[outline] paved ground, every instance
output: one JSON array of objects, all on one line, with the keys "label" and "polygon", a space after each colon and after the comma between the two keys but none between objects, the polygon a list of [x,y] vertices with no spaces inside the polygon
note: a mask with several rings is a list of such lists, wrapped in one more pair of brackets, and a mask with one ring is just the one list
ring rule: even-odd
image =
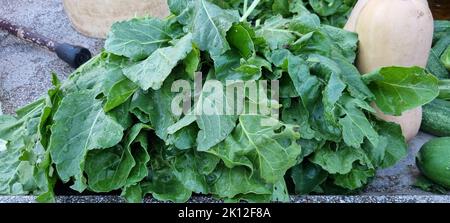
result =
[{"label": "paved ground", "polygon": [[[44,93],[50,86],[50,72],[56,72],[61,79],[65,79],[73,70],[53,54],[45,50],[17,39],[0,30],[0,101],[3,105],[3,112],[10,114],[16,109],[34,100]],[[445,202],[450,202],[450,196],[427,196],[431,194],[410,187],[418,173],[414,163],[414,156],[422,144],[432,137],[422,133],[410,143],[410,154],[396,166],[379,172],[376,178],[366,189],[363,197],[342,197],[328,196],[296,197],[292,201],[327,202],[371,202],[393,202],[397,201],[420,202],[434,201]],[[0,17],[30,28],[40,33],[56,40],[84,46],[90,49],[95,54],[101,50],[104,41],[85,37],[79,34],[71,27],[68,19],[65,14],[60,0],[48,0],[44,1],[30,0],[0,0]],[[15,201],[28,201],[31,197],[0,197],[0,202]],[[77,202],[73,198],[61,198],[60,201],[68,201]],[[110,199],[113,201],[118,198],[108,197],[98,200],[103,201]],[[407,195],[405,196],[391,196],[393,195]],[[82,199],[96,199],[91,197]],[[196,201],[204,199],[199,197]]]}]

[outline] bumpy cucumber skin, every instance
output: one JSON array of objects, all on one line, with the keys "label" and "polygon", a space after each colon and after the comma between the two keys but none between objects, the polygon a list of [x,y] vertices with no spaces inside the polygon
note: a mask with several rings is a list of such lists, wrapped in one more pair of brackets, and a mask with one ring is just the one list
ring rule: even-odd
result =
[{"label": "bumpy cucumber skin", "polygon": [[428,178],[434,182],[450,190],[450,137],[443,137],[430,140],[430,141],[423,145],[416,158],[416,163],[420,171]]},{"label": "bumpy cucumber skin", "polygon": [[423,107],[423,113],[421,129],[422,131],[438,136],[450,136],[450,101],[440,100],[442,99],[436,99]]}]

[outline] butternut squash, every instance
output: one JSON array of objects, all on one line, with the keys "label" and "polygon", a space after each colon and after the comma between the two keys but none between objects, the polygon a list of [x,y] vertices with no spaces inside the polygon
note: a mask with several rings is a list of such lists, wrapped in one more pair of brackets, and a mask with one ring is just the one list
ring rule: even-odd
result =
[{"label": "butternut squash", "polygon": [[132,18],[136,16],[151,16],[163,18],[169,15],[168,5],[166,0],[63,0],[64,8],[74,28],[81,33],[90,37],[105,38],[112,24],[115,22]]},{"label": "butternut squash", "polygon": [[[432,43],[433,31],[433,20],[432,15],[426,0],[359,0],[356,5],[344,29],[358,33],[359,37],[359,50],[357,60],[357,66],[361,73],[367,73],[379,68],[389,66],[403,66],[407,67],[414,66],[425,67],[427,62]],[[378,109],[377,116],[384,120],[398,123],[401,127],[406,140],[409,140],[416,136],[420,127],[422,116],[422,109],[420,107],[403,113],[401,116],[395,116],[385,115]]]}]

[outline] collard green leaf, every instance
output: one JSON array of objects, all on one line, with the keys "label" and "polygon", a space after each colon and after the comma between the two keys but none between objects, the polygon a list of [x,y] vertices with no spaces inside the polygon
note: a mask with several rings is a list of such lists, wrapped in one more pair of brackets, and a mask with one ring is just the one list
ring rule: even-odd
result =
[{"label": "collard green leaf", "polygon": [[309,0],[309,3],[312,8],[314,11],[316,13],[321,16],[329,16],[336,13],[341,5],[343,4],[343,0]]},{"label": "collard green leaf", "polygon": [[291,56],[288,59],[288,72],[294,86],[297,92],[300,96],[303,104],[305,108],[310,108],[318,98],[321,85],[317,77],[310,74],[309,68],[304,60],[299,57]]},{"label": "collard green leaf", "polygon": [[230,49],[226,36],[227,31],[231,28],[233,23],[237,22],[239,18],[239,13],[235,10],[229,10],[223,9],[216,5],[206,0],[196,0],[192,7],[195,7],[195,14],[190,29],[193,33],[193,40],[202,51],[208,51],[212,55],[219,55]]},{"label": "collard green leaf", "polygon": [[154,90],[160,89],[164,81],[169,75],[174,67],[178,64],[179,61],[184,59],[192,50],[192,34],[187,34],[182,38],[173,46],[162,48],[156,50],[145,60],[124,69],[124,75],[127,77],[142,89],[147,91],[150,87]]},{"label": "collard green leaf", "polygon": [[234,113],[227,111],[231,109],[229,104],[233,101],[225,97],[225,99],[223,94],[222,89],[215,89],[211,84],[211,91],[208,92],[204,89],[207,89],[205,85],[201,94],[199,102],[196,106],[196,121],[200,130],[197,136],[197,151],[206,151],[225,139],[232,131],[235,127],[238,116]]},{"label": "collard green leaf", "polygon": [[125,149],[131,150],[131,154],[135,162],[135,164],[130,171],[127,180],[126,185],[132,185],[138,183],[148,175],[147,165],[150,160],[150,156],[148,152],[149,146],[148,138],[149,132],[147,131],[151,129],[151,127],[140,122],[132,127],[126,137],[125,144]]},{"label": "collard green leaf", "polygon": [[319,166],[307,161],[305,161],[298,165],[294,166],[291,170],[291,177],[295,185],[295,190],[296,194],[301,194],[299,195],[308,194],[312,192],[312,191],[326,180],[329,174]]},{"label": "collard green leaf", "polygon": [[167,168],[166,169],[156,170],[151,172],[151,177],[149,182],[145,182],[141,184],[142,188],[143,195],[148,194],[146,193],[151,193],[153,197],[159,200],[165,201],[180,202],[185,202],[191,197],[192,191],[191,191],[184,187],[183,183],[179,181],[173,173],[171,169]]},{"label": "collard green leaf", "polygon": [[200,52],[198,48],[194,47],[193,46],[193,50],[188,54],[183,62],[185,66],[185,70],[191,80],[194,80],[195,76],[195,72],[196,72],[199,66],[200,62]]},{"label": "collard green leaf", "polygon": [[145,58],[150,55],[159,48],[166,46],[171,39],[167,29],[167,22],[154,18],[146,18],[144,19],[133,19],[129,21],[119,22],[112,25],[111,30],[105,44],[105,49],[109,52],[119,55],[125,56],[136,60]]},{"label": "collard green leaf", "polygon": [[75,184],[71,187],[78,191],[83,191],[86,186],[83,174],[85,157],[89,150],[109,148],[119,143],[123,135],[123,127],[105,114],[102,108],[102,101],[95,99],[96,95],[95,91],[85,90],[66,95],[62,101],[59,108],[54,117],[54,124],[52,127],[52,134],[50,138],[49,150],[51,154],[52,159],[56,166],[60,178],[66,183],[71,177],[75,177]]},{"label": "collard green leaf", "polygon": [[337,46],[342,56],[347,59],[345,60],[349,63],[354,63],[354,61],[356,57],[356,53],[358,41],[358,37],[356,33],[350,32],[336,27],[325,25],[321,28],[328,36]]},{"label": "collard green leaf", "polygon": [[353,64],[349,63],[343,59],[335,58],[334,60],[338,65],[341,71],[340,76],[343,81],[344,81],[348,88],[348,90],[351,96],[364,100],[367,99],[374,99],[375,97],[368,87],[363,81],[361,75],[357,69]]},{"label": "collard green leaf", "polygon": [[296,141],[301,136],[294,129],[293,125],[286,125],[273,118],[255,115],[241,115],[239,118],[239,125],[226,140],[207,152],[217,155],[230,167],[243,165],[249,167],[257,168],[259,172],[258,174],[261,178],[270,183],[274,183],[284,176],[286,171],[295,164],[297,156],[300,154],[301,150]]},{"label": "collard green leaf", "polygon": [[404,67],[384,67],[370,74],[365,75],[366,80],[372,78],[376,78],[370,82],[369,87],[374,94],[376,98],[375,102],[383,113],[398,116],[406,111],[423,105],[428,103],[438,96],[439,92],[438,85],[438,80],[433,75],[418,67],[412,67],[408,68]]},{"label": "collard green leaf", "polygon": [[[200,193],[207,194],[209,190],[206,176],[202,173],[201,162],[215,162],[219,159],[211,155],[200,155],[196,154],[192,151],[193,152],[188,152],[176,157],[172,167],[174,171],[173,172],[179,181],[188,189],[196,193]],[[208,159],[212,159],[216,161],[199,160],[199,158]]]},{"label": "collard green leaf", "polygon": [[268,185],[254,174],[252,174],[244,167],[240,167],[228,168],[224,166],[220,166],[209,176],[214,180],[211,184],[211,193],[220,197],[233,198],[237,195],[242,194],[256,194],[260,195],[265,194],[272,195],[272,190],[269,185]]},{"label": "collard green leaf", "polygon": [[112,86],[107,95],[107,101],[104,107],[105,112],[111,111],[113,109],[122,104],[126,101],[137,91],[138,87],[138,86],[128,79],[124,78]]},{"label": "collard green leaf", "polygon": [[143,194],[142,189],[140,184],[135,184],[137,185],[132,185],[127,187],[122,191],[121,195],[127,202],[132,203],[142,203],[143,198]]},{"label": "collard green leaf", "polygon": [[89,189],[96,192],[107,192],[121,188],[125,185],[130,171],[135,166],[135,162],[129,148],[125,148],[119,145],[114,147],[105,149],[89,151],[86,157],[85,171],[88,178]]},{"label": "collard green leaf", "polygon": [[345,116],[338,121],[342,127],[343,140],[347,145],[355,148],[359,148],[363,141],[366,137],[375,147],[379,142],[379,137],[377,133],[372,126],[365,115],[357,106],[356,102],[352,100],[345,102],[343,109]]},{"label": "collard green leaf", "polygon": [[360,188],[366,184],[367,184],[368,180],[375,175],[375,171],[376,170],[372,169],[363,170],[365,169],[354,168],[350,173],[343,175],[339,175],[339,174],[334,176],[334,183],[337,185],[350,190],[354,190],[358,188]]},{"label": "collard green leaf", "polygon": [[310,159],[311,162],[316,164],[320,166],[330,174],[346,174],[353,170],[353,164],[357,161],[362,165],[367,165],[371,166],[371,164],[363,150],[359,148],[355,148],[347,147],[339,148],[335,150],[328,145],[327,145],[316,151]]},{"label": "collard green leaf", "polygon": [[381,121],[377,121],[376,127],[378,130],[380,137],[380,141],[385,141],[384,155],[380,167],[385,168],[392,166],[402,159],[407,156],[408,150],[408,146],[405,140],[400,127],[398,124]]},{"label": "collard green leaf", "polygon": [[38,123],[43,103],[41,102],[31,107],[29,107],[28,114],[20,114],[23,116],[18,120],[11,116],[0,116],[0,137],[1,142],[0,159],[0,195],[25,195],[37,189],[33,177],[33,164],[29,162],[29,159],[23,157],[25,154],[33,152],[33,148],[38,144],[36,136],[38,131]]},{"label": "collard green leaf", "polygon": [[345,83],[341,80],[338,74],[332,73],[325,88],[324,88],[322,101],[323,101],[325,112],[325,117],[331,122],[335,122],[336,117],[335,116],[335,110],[337,101],[341,98],[346,87]]},{"label": "collard green leaf", "polygon": [[264,37],[267,42],[271,50],[282,48],[284,46],[288,45],[296,39],[295,31],[291,31],[287,29],[289,24],[289,20],[285,19],[280,16],[276,16],[266,20],[264,24],[256,31],[256,35]]},{"label": "collard green leaf", "polygon": [[314,138],[315,134],[311,127],[309,123],[309,112],[303,105],[299,100],[294,100],[289,108],[284,106],[282,112],[282,119],[285,123],[299,126],[299,132],[301,133],[301,137],[304,139],[310,139]]},{"label": "collard green leaf", "polygon": [[255,53],[255,49],[252,38],[246,28],[242,27],[244,26],[240,24],[234,24],[230,29],[227,34],[227,39],[230,45],[236,48],[240,53],[242,57],[247,59],[251,57]]},{"label": "collard green leaf", "polygon": [[292,30],[296,31],[302,34],[306,34],[314,31],[319,29],[320,25],[320,18],[315,14],[309,13],[305,8],[305,11],[304,11],[298,15],[292,18],[292,21],[290,22],[289,29]]}]

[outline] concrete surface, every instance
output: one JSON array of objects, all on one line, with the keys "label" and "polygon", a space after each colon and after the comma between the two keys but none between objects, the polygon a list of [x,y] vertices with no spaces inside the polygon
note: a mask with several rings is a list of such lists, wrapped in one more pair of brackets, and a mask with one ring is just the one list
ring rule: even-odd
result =
[{"label": "concrete surface", "polygon": [[[65,79],[73,70],[66,64],[57,58],[56,55],[43,49],[20,40],[0,30],[0,100],[4,113],[11,114],[18,108],[36,99],[50,87],[50,72],[56,72],[61,79]],[[365,190],[361,196],[301,196],[292,198],[292,202],[450,202],[450,196],[435,196],[412,187],[411,185],[418,174],[414,159],[415,155],[422,144],[433,137],[422,133],[410,143],[409,155],[395,166],[378,172],[377,176]],[[95,54],[101,50],[104,41],[85,37],[79,34],[72,28],[68,19],[63,10],[61,0],[48,0],[44,1],[32,0],[0,0],[0,17],[30,28],[44,35],[59,41],[84,46],[90,49]],[[121,201],[119,197],[109,196],[60,196],[58,202],[112,202]],[[33,196],[22,196],[16,197],[0,196],[0,202],[33,202]],[[208,197],[195,197],[192,202],[213,201]]]}]

